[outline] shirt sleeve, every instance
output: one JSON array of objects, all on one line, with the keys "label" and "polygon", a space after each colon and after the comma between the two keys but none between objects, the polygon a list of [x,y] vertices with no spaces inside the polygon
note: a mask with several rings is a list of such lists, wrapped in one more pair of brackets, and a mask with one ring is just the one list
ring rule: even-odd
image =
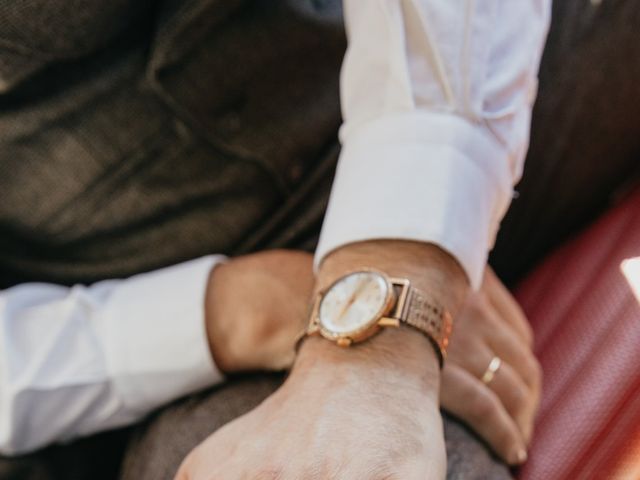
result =
[{"label": "shirt sleeve", "polygon": [[434,243],[453,255],[461,264],[474,288],[479,287],[489,251],[512,197],[513,186],[520,178],[528,142],[531,111],[537,89],[537,72],[550,18],[550,0],[344,0],[348,47],[341,72],[341,98],[344,122],[339,133],[343,147],[316,255],[316,267],[329,252],[348,243],[373,239],[405,239]]},{"label": "shirt sleeve", "polygon": [[221,381],[223,377],[214,364],[209,350],[204,319],[204,295],[210,271],[224,257],[210,256],[123,280],[103,281],[88,287],[78,285],[70,288],[47,284],[23,284],[0,292],[0,453],[7,455],[25,453],[55,442],[62,442],[103,430],[133,423],[154,409],[172,400]]}]

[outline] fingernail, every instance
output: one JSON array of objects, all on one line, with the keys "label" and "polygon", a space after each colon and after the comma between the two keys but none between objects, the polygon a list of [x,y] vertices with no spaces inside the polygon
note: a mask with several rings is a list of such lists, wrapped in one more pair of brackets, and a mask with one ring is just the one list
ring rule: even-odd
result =
[{"label": "fingernail", "polygon": [[517,459],[517,464],[521,464],[525,463],[528,457],[528,455],[525,449],[520,449],[517,453],[516,455]]}]

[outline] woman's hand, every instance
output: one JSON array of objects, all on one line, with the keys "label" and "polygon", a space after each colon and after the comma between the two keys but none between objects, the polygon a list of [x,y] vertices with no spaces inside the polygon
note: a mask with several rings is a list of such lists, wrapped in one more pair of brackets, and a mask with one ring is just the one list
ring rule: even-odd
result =
[{"label": "woman's hand", "polygon": [[[532,351],[532,333],[528,322],[518,304],[491,269],[487,267],[481,290],[470,294],[463,308],[456,318],[448,356],[442,375],[442,383],[440,397],[442,407],[465,422],[474,430],[509,464],[516,465],[526,460],[526,450],[532,434],[534,417],[539,403],[541,390],[541,368]],[[490,381],[483,382],[482,378],[494,357],[499,357],[502,363]]]},{"label": "woman's hand", "polygon": [[238,257],[214,268],[208,284],[205,309],[209,345],[217,366],[224,372],[229,373],[251,370],[281,370],[289,368],[293,363],[295,342],[306,326],[309,302],[315,281],[312,266],[312,255],[299,251],[273,250]]}]

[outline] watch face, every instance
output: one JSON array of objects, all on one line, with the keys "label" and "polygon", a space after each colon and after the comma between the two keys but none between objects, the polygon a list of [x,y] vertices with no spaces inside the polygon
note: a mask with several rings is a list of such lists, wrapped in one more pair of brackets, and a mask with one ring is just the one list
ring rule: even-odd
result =
[{"label": "watch face", "polygon": [[335,335],[342,335],[347,336],[367,328],[384,314],[389,304],[391,292],[389,284],[383,275],[373,272],[355,272],[344,277],[331,286],[322,299],[318,310],[318,320],[321,328]]}]

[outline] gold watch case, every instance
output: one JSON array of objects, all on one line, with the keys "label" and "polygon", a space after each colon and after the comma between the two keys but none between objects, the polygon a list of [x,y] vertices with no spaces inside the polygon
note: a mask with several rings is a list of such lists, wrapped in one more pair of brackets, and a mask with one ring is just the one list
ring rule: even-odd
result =
[{"label": "gold watch case", "polygon": [[[390,277],[384,273],[373,269],[361,269],[349,273],[335,281],[317,295],[313,304],[310,322],[305,335],[319,335],[333,342],[342,347],[347,347],[367,339],[379,332],[384,327],[399,327],[402,316],[404,312],[409,291],[410,283],[407,279]],[[354,330],[345,333],[328,330],[320,321],[319,316],[321,304],[326,294],[349,276],[363,273],[380,276],[386,282],[386,297],[382,306],[370,320]]]}]

